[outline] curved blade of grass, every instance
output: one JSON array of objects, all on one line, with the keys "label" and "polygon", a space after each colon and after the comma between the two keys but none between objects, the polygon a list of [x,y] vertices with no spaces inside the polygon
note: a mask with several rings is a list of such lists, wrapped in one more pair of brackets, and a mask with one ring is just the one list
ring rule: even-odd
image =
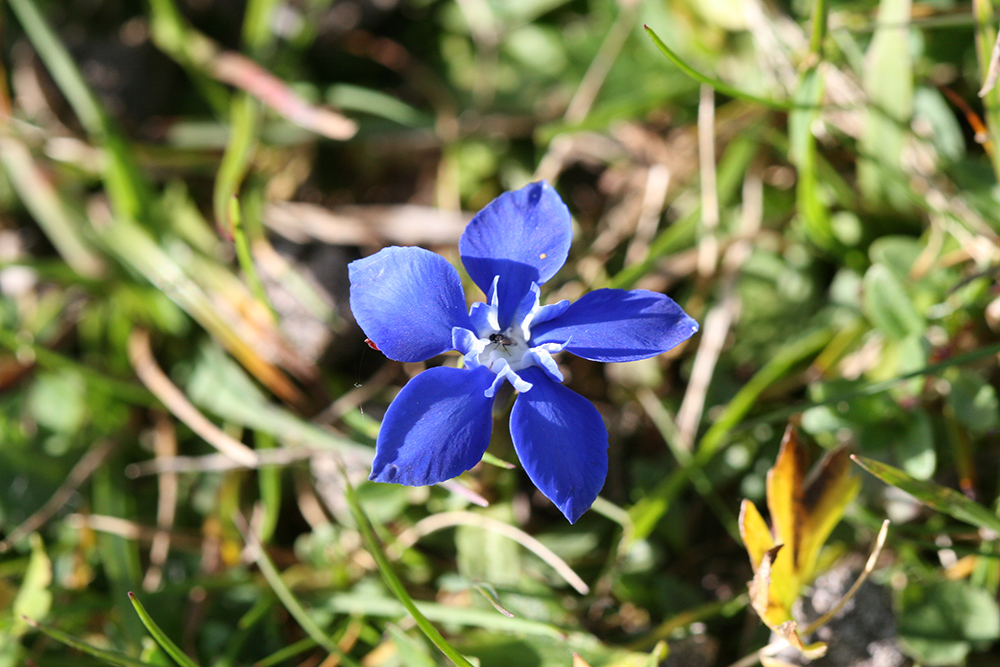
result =
[{"label": "curved blade of grass", "polygon": [[348,504],[361,532],[369,551],[376,563],[385,583],[414,619],[418,626],[428,639],[458,667],[472,667],[471,663],[453,648],[421,612],[391,567],[383,550],[375,535],[369,520],[359,503],[353,486],[345,475],[344,479]]},{"label": "curved blade of grass", "polygon": [[711,86],[721,93],[733,98],[762,105],[780,111],[787,111],[793,108],[791,104],[757,96],[739,90],[717,79],[712,78],[696,70],[683,61],[680,57],[667,46],[652,29],[644,25],[645,30],[659,50],[673,63],[686,74],[692,78],[704,84]]},{"label": "curved blade of grass", "polygon": [[293,658],[297,655],[306,651],[317,645],[315,641],[310,637],[306,637],[277,651],[269,656],[254,663],[254,667],[271,667],[284,662]]},{"label": "curved blade of grass", "polygon": [[815,407],[838,404],[844,402],[848,403],[858,398],[882,393],[905,383],[912,379],[928,375],[936,375],[949,367],[966,365],[978,360],[1000,354],[1000,343],[995,343],[951,358],[899,376],[833,395],[822,400],[801,403],[772,411],[744,423],[740,426],[741,430],[751,429],[759,425],[785,421],[794,414],[800,413]]},{"label": "curved blade of grass", "polygon": [[[624,267],[615,275],[602,287],[625,289],[631,288],[636,282],[654,270],[658,259],[668,254],[693,246],[701,216],[701,208],[699,204],[689,213],[669,226],[657,236],[649,246],[646,257],[640,261]],[[739,189],[749,164],[759,151],[760,141],[755,133],[749,133],[733,140],[726,148],[717,168],[717,195],[720,206],[725,206],[731,203]]]},{"label": "curved blade of grass", "polygon": [[788,374],[792,369],[820,351],[835,334],[832,330],[824,328],[816,331],[790,344],[766,364],[737,392],[717,419],[701,439],[696,453],[688,464],[675,470],[649,493],[632,507],[629,512],[634,522],[635,530],[631,538],[633,543],[649,536],[672,502],[685,486],[691,475],[691,468],[703,468],[724,444],[729,434],[754,405],[761,394],[771,385]]},{"label": "curved blade of grass", "polygon": [[0,327],[0,348],[5,348],[15,354],[29,355],[38,366],[59,372],[66,371],[79,374],[91,389],[105,392],[127,404],[151,408],[159,405],[156,399],[146,388],[127,381],[118,379],[105,374],[73,359],[55,352],[44,346],[20,337],[15,333]]},{"label": "curved blade of grass", "polygon": [[[450,606],[431,602],[415,602],[415,607],[430,622],[460,627],[475,628],[488,631],[543,637],[566,640],[566,632],[555,626],[547,623],[518,617],[509,619],[493,610]],[[407,608],[396,599],[388,596],[383,597],[366,594],[354,594],[344,593],[336,596],[325,605],[325,609],[334,613],[356,616],[387,618],[398,618],[406,614]]]},{"label": "curved blade of grass", "polygon": [[931,508],[959,520],[1000,534],[1000,519],[985,507],[969,499],[956,490],[931,482],[916,479],[898,468],[864,457],[852,455],[852,460],[867,471],[889,485],[900,489],[913,496]]},{"label": "curved blade of grass", "polygon": [[140,217],[149,199],[147,185],[142,179],[126,143],[101,107],[69,52],[32,0],[10,0],[10,6],[59,89],[63,93],[88,135],[105,149],[107,160],[102,176],[110,199],[117,213],[129,217]]},{"label": "curved blade of grass", "polygon": [[330,653],[339,656],[340,660],[346,664],[357,667],[358,663],[345,654],[309,614],[285,583],[278,571],[257,538],[249,528],[241,516],[237,514],[233,519],[245,540],[252,546],[255,552],[255,561],[274,593],[311,639]]},{"label": "curved blade of grass", "polygon": [[[0,164],[4,167],[11,185],[24,205],[42,229],[59,254],[74,271],[89,279],[97,279],[105,272],[106,266],[99,254],[93,250],[84,233],[79,219],[71,213],[52,182],[34,160],[26,144],[13,135],[0,137]],[[11,131],[5,122],[3,131],[6,136]]]},{"label": "curved blade of grass", "polygon": [[157,667],[121,653],[98,648],[90,645],[60,630],[41,624],[30,618],[22,616],[23,620],[31,626],[58,642],[111,664],[123,667]]},{"label": "curved blade of grass", "polygon": [[[972,13],[976,22],[975,36],[976,52],[981,76],[984,82],[988,79],[991,66],[993,47],[998,37],[994,17],[994,6],[992,0],[973,0]],[[1000,108],[1000,89],[994,85],[992,89],[982,94],[986,123],[990,140],[984,144],[996,175],[1000,179]]]},{"label": "curved blade of grass", "polygon": [[158,626],[145,609],[134,593],[129,592],[128,595],[133,605],[143,624],[160,647],[181,667],[198,667],[197,663],[187,656]]}]

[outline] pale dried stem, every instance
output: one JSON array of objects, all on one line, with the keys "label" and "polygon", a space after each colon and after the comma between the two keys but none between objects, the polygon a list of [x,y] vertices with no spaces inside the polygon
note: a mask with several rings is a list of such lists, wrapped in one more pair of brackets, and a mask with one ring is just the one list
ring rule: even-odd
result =
[{"label": "pale dried stem", "polygon": [[475,62],[476,75],[473,82],[473,99],[478,107],[487,107],[491,102],[495,94],[498,64],[498,54],[497,50],[501,37],[496,18],[490,5],[486,0],[456,0],[456,4],[464,16],[469,27],[472,38],[477,48]]},{"label": "pale dried stem", "polygon": [[718,240],[716,235],[719,222],[719,209],[717,189],[715,155],[715,122],[714,89],[710,86],[703,84],[700,90],[700,97],[698,111],[698,149],[701,186],[702,227],[698,258],[698,272],[701,277],[708,278],[714,274],[718,260]]},{"label": "pale dried stem", "polygon": [[[144,590],[153,591],[158,589],[162,581],[162,568],[170,551],[171,535],[175,518],[178,493],[178,477],[176,473],[168,473],[158,476],[157,532],[154,536],[149,556],[150,564],[142,583]],[[176,432],[170,417],[164,414],[158,414],[156,420],[154,434],[154,449],[157,459],[176,456],[177,450]]]},{"label": "pale dried stem", "polygon": [[646,256],[650,243],[653,239],[665,204],[671,180],[671,174],[669,168],[662,164],[654,164],[648,169],[640,217],[636,223],[634,235],[627,248],[625,265],[639,262]]},{"label": "pale dried stem", "polygon": [[[839,602],[829,611],[811,624],[801,632],[801,636],[807,636],[812,634],[835,617],[847,602],[852,599],[874,569],[885,543],[890,520],[884,520],[875,542],[873,549],[860,576]],[[760,662],[762,656],[772,656],[790,645],[786,639],[780,639],[732,663],[728,667],[749,667]]]},{"label": "pale dried stem", "polygon": [[214,78],[239,88],[269,107],[290,122],[334,140],[347,140],[357,134],[358,126],[356,122],[330,109],[309,104],[283,81],[247,57],[232,51],[220,51],[207,65],[208,71]]},{"label": "pale dried stem", "polygon": [[983,98],[992,91],[996,84],[1000,70],[1000,32],[998,34],[992,50],[987,74],[982,87],[978,93],[979,98]]},{"label": "pale dried stem", "polygon": [[611,68],[621,51],[637,20],[641,3],[634,0],[621,2],[621,9],[599,50],[595,56],[570,102],[564,115],[564,121],[572,126],[585,120]]},{"label": "pale dried stem", "polygon": [[884,520],[877,537],[872,551],[861,574],[849,590],[843,597],[832,609],[808,626],[802,633],[806,636],[810,635],[827,623],[841,610],[846,603],[852,599],[874,569],[885,543],[890,522],[888,519]]},{"label": "pale dried stem", "polygon": [[0,541],[0,553],[4,553],[26,536],[37,530],[52,518],[70,499],[72,495],[93,473],[104,461],[116,445],[108,439],[97,443],[88,450],[72,469],[64,482],[44,505],[19,525],[12,529],[4,540]]},{"label": "pale dried stem", "polygon": [[256,461],[251,465],[245,465],[223,454],[212,454],[194,457],[184,456],[165,456],[127,466],[125,471],[126,477],[135,478],[144,476],[180,473],[194,473],[219,472],[237,469],[254,469],[272,466],[286,466],[296,462],[308,459],[315,455],[329,452],[330,450],[305,447],[260,450],[256,455]]},{"label": "pale dried stem", "polygon": [[751,240],[759,230],[763,213],[763,191],[761,177],[752,169],[744,181],[740,237],[727,248],[723,262],[722,296],[719,303],[711,309],[705,318],[703,332],[695,358],[688,387],[677,415],[678,449],[690,452],[693,448],[698,429],[704,410],[706,397],[713,374],[731,328],[741,308],[741,302],[736,286],[739,270],[748,257],[752,249]]},{"label": "pale dried stem", "polygon": [[[85,528],[99,532],[115,535],[138,542],[151,544],[157,533],[157,529],[118,517],[103,515],[70,514],[66,516],[65,521],[66,525],[74,529],[81,529]],[[197,550],[202,544],[202,537],[194,535],[175,532],[172,538],[173,544],[187,549]]]},{"label": "pale dried stem", "polygon": [[256,467],[258,463],[258,455],[251,449],[231,437],[204,416],[169,379],[156,363],[151,350],[148,331],[137,329],[132,332],[128,342],[128,350],[130,361],[137,375],[142,382],[167,408],[170,412],[221,453],[245,467]]},{"label": "pale dried stem", "polygon": [[553,568],[568,583],[581,594],[588,594],[589,586],[570,568],[568,564],[546,546],[530,535],[515,527],[490,517],[472,513],[455,511],[441,513],[427,517],[399,535],[391,550],[394,558],[398,558],[402,551],[412,546],[422,537],[439,530],[460,525],[473,526],[505,536],[519,543]]},{"label": "pale dried stem", "polygon": [[338,667],[342,661],[343,654],[349,653],[354,647],[361,634],[361,630],[366,626],[360,618],[355,618],[351,620],[337,644],[338,649],[343,652],[342,654],[330,653],[326,659],[318,667]]},{"label": "pale dried stem", "polygon": [[750,667],[760,662],[760,658],[763,652],[762,648],[730,664],[728,667]]},{"label": "pale dried stem", "polygon": [[317,491],[305,474],[301,475],[294,475],[294,486],[297,504],[301,514],[313,530],[331,524]]}]

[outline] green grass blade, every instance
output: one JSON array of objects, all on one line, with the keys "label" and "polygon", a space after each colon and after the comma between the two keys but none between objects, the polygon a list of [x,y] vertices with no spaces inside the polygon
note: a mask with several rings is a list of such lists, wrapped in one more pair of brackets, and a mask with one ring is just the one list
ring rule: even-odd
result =
[{"label": "green grass blade", "polygon": [[38,9],[33,0],[10,0],[10,5],[35,49],[59,88],[66,97],[80,122],[90,137],[106,150],[106,166],[102,175],[109,196],[117,213],[132,218],[140,218],[149,199],[147,190],[126,143],[117,132],[86,82],[69,52]]},{"label": "green grass blade", "polygon": [[697,81],[711,86],[721,93],[730,97],[757,104],[781,111],[787,111],[793,108],[791,104],[753,95],[735,88],[717,79],[712,78],[696,70],[685,62],[661,40],[657,34],[650,28],[644,25],[645,30],[659,50],[673,63],[686,74]]},{"label": "green grass blade", "polygon": [[28,624],[56,641],[81,652],[92,656],[110,664],[122,667],[158,667],[123,654],[95,647],[88,644],[62,631],[39,623],[27,617],[22,617]]},{"label": "green grass blade", "polygon": [[909,131],[914,102],[913,65],[910,53],[910,38],[908,22],[911,15],[912,0],[880,0],[877,22],[881,27],[876,31],[867,54],[868,63],[863,72],[862,83],[869,101],[864,131],[860,143],[858,171],[858,182],[864,196],[874,203],[889,204],[898,209],[906,210],[909,206],[905,180],[901,180],[903,169],[901,159]]},{"label": "green grass blade", "polygon": [[[997,37],[996,20],[994,16],[994,6],[992,0],[973,0],[972,9],[976,24],[975,33],[976,54],[982,81],[987,77],[994,44]],[[994,172],[1000,181],[1000,87],[995,86],[983,96],[984,114],[992,149],[989,154]]]},{"label": "green grass blade", "polygon": [[160,647],[181,667],[198,667],[197,663],[187,656],[159,627],[151,617],[136,596],[130,591],[128,595],[139,617],[146,628]]},{"label": "green grass blade", "polygon": [[[610,279],[604,287],[623,289],[631,288],[636,282],[654,270],[657,262],[661,257],[693,246],[701,217],[701,209],[700,205],[693,208],[686,216],[670,225],[656,237],[650,245],[646,257],[641,261],[625,267]],[[760,140],[754,133],[749,133],[732,141],[726,148],[717,170],[717,190],[720,206],[728,206],[736,195],[742,182],[749,164],[760,151]]]},{"label": "green grass blade", "polygon": [[272,667],[291,659],[297,655],[311,649],[318,645],[311,637],[306,637],[275,652],[269,656],[254,663],[254,667]]},{"label": "green grass blade", "polygon": [[49,240],[69,266],[80,275],[90,279],[99,278],[106,270],[105,264],[99,254],[93,250],[87,239],[78,216],[73,215],[51,181],[37,165],[26,144],[14,136],[1,136],[0,141],[0,161],[6,172],[11,185],[26,208],[45,233]]},{"label": "green grass blade", "polygon": [[244,538],[253,544],[256,550],[256,562],[261,571],[274,593],[311,639],[330,653],[335,654],[346,664],[354,667],[358,667],[358,663],[345,654],[309,614],[285,583],[277,569],[266,553],[263,547],[245,528],[241,527],[244,533]]},{"label": "green grass blade", "polygon": [[765,389],[788,374],[792,369],[820,351],[835,334],[830,329],[820,329],[790,344],[764,366],[740,389],[699,442],[698,450],[688,465],[678,468],[631,508],[629,512],[636,527],[630,541],[642,540],[649,536],[674,499],[686,485],[691,476],[691,468],[703,468],[724,444],[728,435],[751,409]]},{"label": "green grass blade", "polygon": [[450,645],[419,609],[391,567],[385,554],[375,535],[369,520],[359,503],[353,486],[345,476],[346,498],[367,546],[376,563],[385,583],[414,619],[418,626],[428,639],[458,667],[473,667],[471,663]]},{"label": "green grass blade", "polygon": [[936,375],[951,367],[967,365],[979,360],[1000,354],[1000,342],[977,349],[899,376],[874,383],[845,392],[834,395],[819,401],[798,404],[772,411],[741,424],[741,429],[749,429],[761,424],[766,424],[784,421],[793,415],[817,407],[850,402],[859,398],[884,392],[901,385],[915,378],[931,375]]},{"label": "green grass blade", "polygon": [[[488,631],[564,639],[566,634],[562,629],[547,623],[518,617],[509,618],[492,609],[482,609],[450,606],[431,602],[414,602],[415,606],[422,615],[431,622],[460,627],[477,628]],[[325,608],[330,611],[355,616],[389,618],[398,618],[406,614],[407,608],[395,598],[356,594],[342,594],[334,597]]]},{"label": "green grass blade", "polygon": [[110,377],[91,367],[53,351],[42,345],[32,342],[26,337],[22,338],[18,334],[0,327],[0,348],[5,348],[14,354],[29,355],[38,366],[52,371],[69,371],[79,374],[92,389],[104,392],[130,405],[152,408],[160,404],[157,400],[147,389],[134,383]]},{"label": "green grass blade", "polygon": [[959,520],[1000,534],[1000,519],[985,507],[971,500],[956,490],[931,482],[916,479],[898,468],[864,457],[852,455],[852,460],[867,471],[889,485],[900,489],[913,496],[931,508]]}]

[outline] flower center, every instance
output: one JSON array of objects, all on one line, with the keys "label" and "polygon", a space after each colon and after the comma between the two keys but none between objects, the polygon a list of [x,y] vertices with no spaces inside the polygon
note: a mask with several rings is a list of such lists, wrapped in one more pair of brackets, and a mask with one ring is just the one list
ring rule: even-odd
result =
[{"label": "flower center", "polygon": [[484,350],[478,356],[479,363],[493,370],[496,363],[500,359],[504,360],[511,370],[516,371],[533,364],[524,360],[524,355],[530,349],[520,328],[515,326],[510,328],[503,332],[492,332],[484,339],[479,339],[486,344]]}]

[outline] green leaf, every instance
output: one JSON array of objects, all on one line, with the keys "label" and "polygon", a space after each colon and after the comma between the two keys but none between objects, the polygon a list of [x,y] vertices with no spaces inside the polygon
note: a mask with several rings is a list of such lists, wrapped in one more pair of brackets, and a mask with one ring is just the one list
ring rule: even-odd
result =
[{"label": "green leaf", "polygon": [[803,220],[805,230],[810,240],[821,248],[832,249],[836,244],[830,212],[822,194],[817,171],[816,139],[812,128],[818,117],[825,90],[824,81],[819,67],[811,67],[802,74],[795,96],[796,108],[790,112],[788,121],[789,143],[789,158],[799,171],[796,187],[797,204]]},{"label": "green leaf", "polygon": [[893,440],[894,452],[905,472],[920,480],[927,480],[933,475],[937,464],[933,429],[930,419],[925,411],[918,410],[906,416],[902,429],[895,433]]},{"label": "green leaf", "polygon": [[963,372],[951,381],[951,390],[948,400],[958,420],[973,433],[981,435],[996,428],[1000,419],[1000,402],[993,386],[971,373]]},{"label": "green leaf", "polygon": [[791,108],[790,104],[756,96],[737,89],[719,80],[708,76],[696,70],[685,62],[663,42],[652,28],[644,26],[645,30],[659,50],[675,65],[691,78],[712,87],[719,92],[730,97],[757,104],[785,112]]},{"label": "green leaf", "polygon": [[413,618],[417,625],[429,640],[458,667],[473,667],[440,633],[420,610],[392,568],[375,534],[369,519],[360,505],[354,488],[345,475],[346,499],[368,549],[375,561],[382,577],[388,587]]},{"label": "green leaf", "polygon": [[54,432],[65,434],[73,434],[81,429],[86,418],[88,396],[85,383],[79,375],[68,370],[57,373],[43,373],[38,376],[28,393],[28,407],[32,416],[38,424]]},{"label": "green leaf", "polygon": [[26,626],[22,616],[37,620],[43,619],[47,617],[51,608],[52,600],[52,594],[49,588],[52,582],[52,564],[45,550],[43,542],[39,534],[35,533],[30,536],[31,548],[31,554],[21,587],[13,603],[13,613],[15,617],[15,623],[14,634],[18,635],[22,634]]},{"label": "green leaf", "polygon": [[875,264],[869,268],[863,279],[864,299],[863,303],[866,316],[878,330],[890,339],[899,340],[924,333],[925,323],[897,276],[883,264]]},{"label": "green leaf", "polygon": [[1000,520],[986,508],[976,503],[953,489],[941,486],[933,482],[918,480],[898,468],[864,457],[852,455],[852,460],[866,470],[888,484],[905,491],[933,509],[975,526],[1000,533]]},{"label": "green leaf", "polygon": [[924,248],[925,244],[912,236],[898,235],[888,235],[879,238],[872,242],[869,248],[868,254],[872,264],[880,264],[891,270],[894,275],[901,281],[906,280],[913,265]]},{"label": "green leaf", "polygon": [[94,647],[62,631],[31,621],[30,624],[36,629],[55,640],[81,652],[95,657],[109,664],[121,667],[157,667],[149,663],[141,661],[124,654]]},{"label": "green leaf", "polygon": [[914,97],[914,106],[915,116],[925,121],[930,126],[927,138],[945,161],[956,162],[964,157],[966,150],[966,145],[963,133],[952,107],[945,99],[941,92],[934,88],[926,87],[921,87],[916,90]]},{"label": "green leaf", "polygon": [[858,180],[865,197],[874,202],[887,203],[904,210],[910,208],[902,171],[901,158],[913,111],[913,76],[908,29],[911,13],[911,0],[880,0],[876,31],[868,52],[862,78],[863,87],[868,97],[868,112],[861,141]]},{"label": "green leaf", "polygon": [[914,585],[908,587],[901,597],[901,607],[898,619],[898,629],[901,645],[911,657],[926,665],[945,665],[960,663],[973,647],[971,642],[992,641],[1000,637],[1000,609],[995,598],[987,591],[963,581],[939,581],[925,587]]},{"label": "green leaf", "polygon": [[162,630],[155,622],[135,595],[129,591],[129,597],[143,624],[160,647],[181,667],[198,667],[198,665],[181,650]]}]

